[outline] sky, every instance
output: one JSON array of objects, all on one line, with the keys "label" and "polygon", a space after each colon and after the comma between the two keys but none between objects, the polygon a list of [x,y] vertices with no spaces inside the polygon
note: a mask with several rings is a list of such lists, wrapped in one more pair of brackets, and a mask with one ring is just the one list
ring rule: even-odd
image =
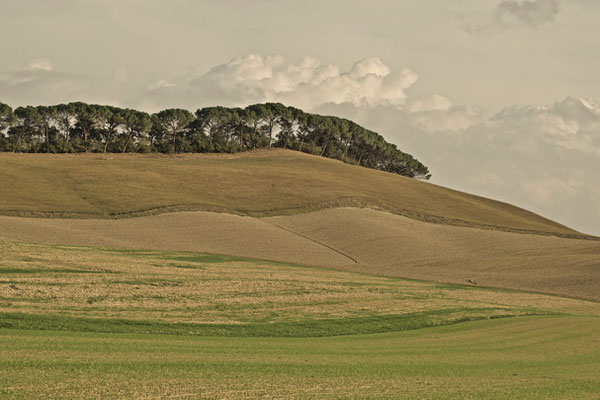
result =
[{"label": "sky", "polygon": [[428,166],[433,176],[431,182],[518,205],[583,232],[600,235],[600,26],[600,2],[596,0],[395,0],[345,1],[237,0],[222,1],[160,0],[0,0],[0,101],[15,106],[82,101],[138,108],[151,112],[170,107],[195,108],[212,105],[237,106],[274,100],[309,111],[346,117],[376,131]]}]

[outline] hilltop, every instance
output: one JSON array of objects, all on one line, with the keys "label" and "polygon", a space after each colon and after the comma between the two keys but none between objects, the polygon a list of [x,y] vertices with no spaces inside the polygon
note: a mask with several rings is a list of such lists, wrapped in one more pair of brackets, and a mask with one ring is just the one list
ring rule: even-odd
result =
[{"label": "hilltop", "polygon": [[19,107],[13,111],[10,106],[0,103],[0,151],[34,153],[127,153],[236,153],[272,147],[296,150],[339,160],[352,164],[416,178],[429,179],[431,175],[427,167],[411,156],[385,140],[382,136],[347,119],[310,113],[278,103],[252,104],[243,109],[218,106],[199,109],[193,114],[185,109],[166,109],[151,115],[142,111],[111,106],[74,102],[60,105]]}]

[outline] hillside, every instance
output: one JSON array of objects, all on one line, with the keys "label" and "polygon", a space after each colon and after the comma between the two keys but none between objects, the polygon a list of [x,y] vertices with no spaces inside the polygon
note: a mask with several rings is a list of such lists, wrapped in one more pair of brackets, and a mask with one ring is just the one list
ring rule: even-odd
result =
[{"label": "hillside", "polygon": [[543,217],[511,205],[388,173],[345,164],[338,161],[287,150],[273,150],[231,155],[183,155],[175,156],[127,154],[123,155],[78,154],[74,155],[18,154],[0,153],[0,184],[3,189],[0,193],[0,214],[24,216],[57,216],[93,218],[120,217],[189,210],[217,211],[257,217],[292,214],[338,206],[371,207],[429,222],[515,231],[533,231],[537,233],[580,236],[575,231]]},{"label": "hillside", "polygon": [[379,275],[535,291],[600,300],[600,241],[571,239],[545,235],[534,235],[430,223],[371,209],[334,208],[294,215],[260,218],[210,212],[182,212],[122,219],[26,218],[0,216],[0,237],[26,241],[69,244],[216,253],[327,267]]},{"label": "hillside", "polygon": [[534,291],[600,300],[600,242],[528,211],[503,203],[399,176],[291,151],[274,150],[232,155],[46,155],[0,154],[1,178],[0,215],[0,238],[37,242],[215,253],[327,267],[388,276]]}]

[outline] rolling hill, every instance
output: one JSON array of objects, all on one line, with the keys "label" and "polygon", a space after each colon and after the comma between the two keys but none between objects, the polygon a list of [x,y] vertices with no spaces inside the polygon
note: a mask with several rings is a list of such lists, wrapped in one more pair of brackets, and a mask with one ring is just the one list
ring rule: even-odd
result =
[{"label": "rolling hill", "polygon": [[86,218],[122,217],[162,213],[170,211],[214,211],[259,217],[298,213],[339,206],[370,207],[430,222],[495,229],[582,237],[578,233],[562,225],[515,206],[396,175],[346,164],[338,161],[287,150],[267,150],[229,155],[179,155],[175,156],[124,154],[85,154],[61,155],[0,153],[1,184],[3,189],[0,193],[0,214],[24,216],[60,216]]},{"label": "rolling hill", "polygon": [[448,189],[416,180],[291,151],[276,150],[230,155],[42,155],[0,154],[0,165],[2,169],[0,203],[0,238],[38,242],[216,253],[327,267],[380,275],[542,292],[598,300],[600,296],[600,241],[535,214],[508,204]]}]

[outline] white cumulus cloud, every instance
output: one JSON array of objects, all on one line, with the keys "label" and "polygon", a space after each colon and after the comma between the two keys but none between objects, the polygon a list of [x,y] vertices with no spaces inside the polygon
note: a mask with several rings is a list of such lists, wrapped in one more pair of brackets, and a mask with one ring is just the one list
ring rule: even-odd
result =
[{"label": "white cumulus cloud", "polygon": [[397,107],[404,107],[407,96],[405,91],[418,80],[418,74],[407,68],[394,70],[378,57],[367,57],[357,62],[347,71],[342,71],[340,66],[324,63],[313,57],[307,56],[295,64],[287,62],[283,56],[263,56],[256,53],[236,58],[227,63],[214,67],[206,73],[189,80],[188,95],[201,99],[212,98],[220,104],[229,104],[242,105],[255,102],[270,101],[279,101],[311,110],[325,103],[348,103],[362,107],[374,107],[382,105]]}]

